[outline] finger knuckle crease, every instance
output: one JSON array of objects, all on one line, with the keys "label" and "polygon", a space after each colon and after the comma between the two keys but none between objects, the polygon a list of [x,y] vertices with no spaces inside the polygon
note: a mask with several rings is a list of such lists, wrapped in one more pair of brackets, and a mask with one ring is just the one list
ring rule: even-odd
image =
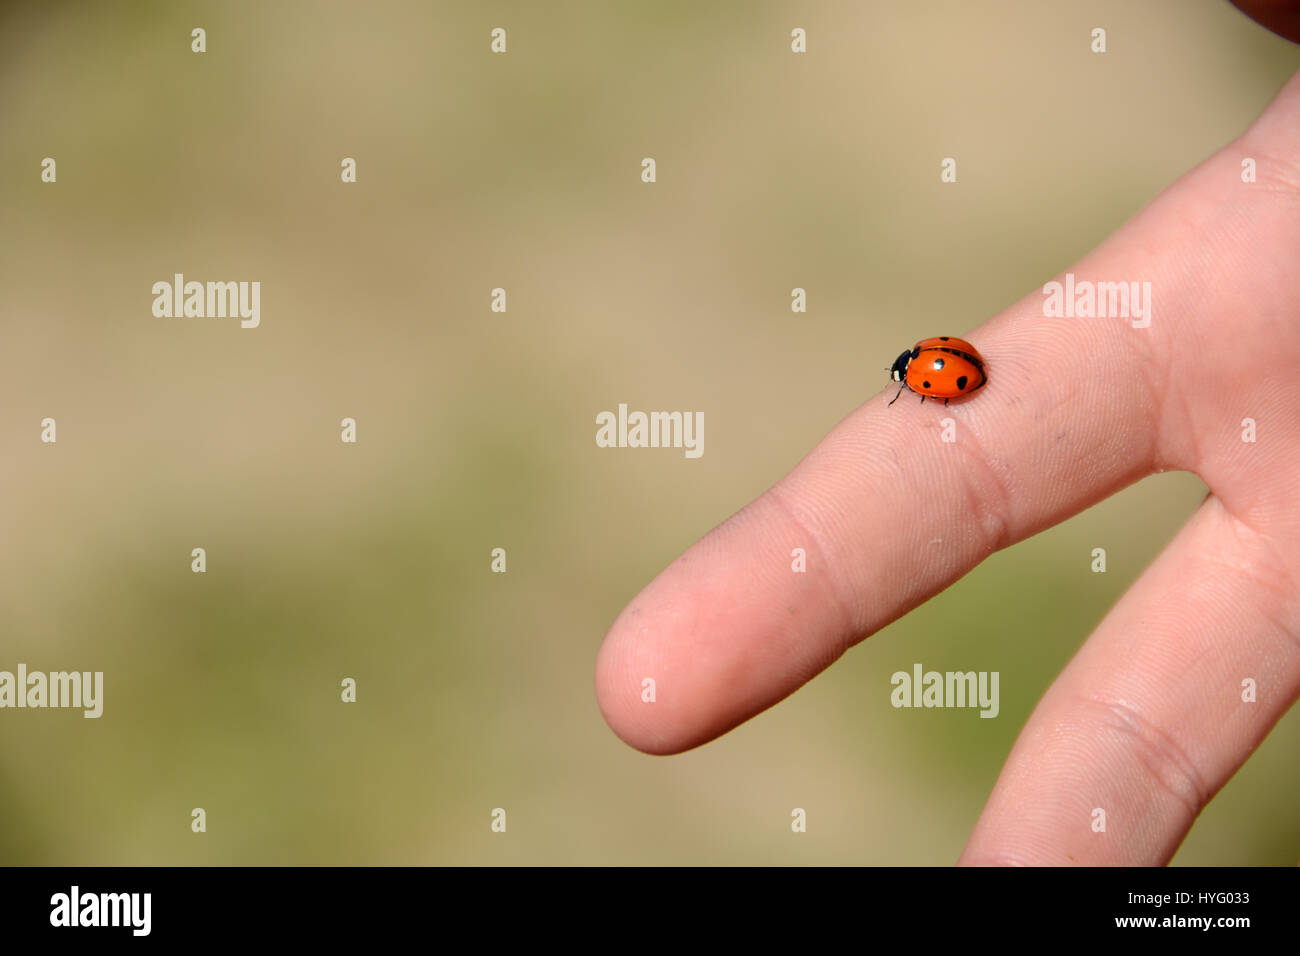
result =
[{"label": "finger knuckle crease", "polygon": [[976,516],[984,539],[991,551],[1001,550],[1011,543],[1011,512],[1013,498],[1009,484],[995,462],[991,461],[979,447],[965,449],[967,456],[973,467],[961,471],[964,490],[970,513]]},{"label": "finger knuckle crease", "polygon": [[1090,703],[1096,708],[1105,727],[1117,732],[1127,740],[1138,763],[1154,783],[1184,805],[1194,817],[1208,804],[1211,792],[1195,762],[1171,736],[1125,701],[1098,697],[1090,699]]},{"label": "finger knuckle crease", "polygon": [[[845,633],[851,635],[858,633],[859,615],[849,600],[851,593],[841,580],[839,568],[824,534],[799,515],[795,507],[787,500],[784,492],[778,486],[770,489],[768,495],[772,501],[809,540],[827,569],[827,573],[822,577],[829,598],[846,626]],[[837,649],[841,654],[847,649],[853,638],[849,635],[844,646]]]}]

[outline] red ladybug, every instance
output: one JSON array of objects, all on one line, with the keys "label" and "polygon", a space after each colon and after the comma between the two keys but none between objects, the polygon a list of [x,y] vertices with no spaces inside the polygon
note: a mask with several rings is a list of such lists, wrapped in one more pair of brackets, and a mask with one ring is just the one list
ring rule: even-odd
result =
[{"label": "red ladybug", "polygon": [[922,340],[899,356],[890,370],[892,379],[903,384],[889,406],[896,402],[904,387],[921,395],[922,404],[926,398],[943,398],[946,405],[951,398],[963,396],[983,386],[987,380],[983,359],[973,345],[959,338],[943,336]]}]

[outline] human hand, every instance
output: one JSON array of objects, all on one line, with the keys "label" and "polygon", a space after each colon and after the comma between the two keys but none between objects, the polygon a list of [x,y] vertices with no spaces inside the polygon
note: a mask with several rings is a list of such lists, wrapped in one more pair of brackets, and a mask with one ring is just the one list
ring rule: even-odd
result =
[{"label": "human hand", "polygon": [[[675,753],[709,741],[793,692],[852,646],[950,585],[991,553],[1042,531],[1155,471],[1188,470],[1200,476],[1211,492],[1180,533],[1113,609],[1046,693],[1023,730],[960,861],[967,863],[1154,864],[1168,862],[1200,811],[1300,695],[1300,317],[1300,72],[1245,134],[1186,175],[1069,272],[1091,282],[1151,282],[1154,317],[1145,329],[1124,318],[1048,318],[1038,290],[967,335],[960,329],[918,329],[915,338],[952,333],[973,341],[987,362],[988,385],[947,408],[907,400],[887,409],[891,387],[850,414],[782,481],[689,549],[644,589],[611,625],[596,662],[597,698],[608,723],[628,744],[653,754]],[[1097,840],[1088,825],[1095,806],[1107,807],[1113,839]],[[655,677],[660,692],[653,708],[640,702],[642,678]],[[791,574],[790,552],[807,548],[809,574]],[[1241,680],[1249,675],[1258,682],[1258,702],[1241,702]],[[957,441],[939,441],[939,417],[956,420]],[[1257,182],[1242,182],[1245,158],[1256,160]],[[1242,441],[1246,418],[1254,419],[1257,441]]]}]

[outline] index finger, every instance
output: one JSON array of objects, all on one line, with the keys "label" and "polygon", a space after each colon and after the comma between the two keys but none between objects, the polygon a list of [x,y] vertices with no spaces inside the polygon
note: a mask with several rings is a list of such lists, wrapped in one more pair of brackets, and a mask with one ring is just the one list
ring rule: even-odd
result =
[{"label": "index finger", "polygon": [[[1053,525],[1162,466],[1184,467],[1193,453],[1162,443],[1159,424],[1167,385],[1158,344],[1230,299],[1210,286],[1216,245],[1240,241],[1241,215],[1224,196],[1222,183],[1236,181],[1239,158],[1228,148],[1181,179],[1083,261],[1067,271],[1080,281],[1134,284],[1149,291],[1156,313],[1147,327],[1133,318],[1045,318],[1043,291],[1035,291],[968,335],[958,328],[918,330],[918,336],[963,335],[984,354],[989,381],[979,392],[952,406],[904,400],[887,408],[892,388],[870,399],[839,424],[777,485],[696,543],[649,584],[614,621],[599,652],[596,670],[597,699],[608,723],[624,741],[648,753],[675,753],[709,741],[790,694],[853,645],[951,584],[991,553]],[[898,343],[862,361],[867,376],[911,342]],[[642,700],[647,677],[655,681],[654,707]],[[806,572],[795,571],[797,547],[806,552]]]}]

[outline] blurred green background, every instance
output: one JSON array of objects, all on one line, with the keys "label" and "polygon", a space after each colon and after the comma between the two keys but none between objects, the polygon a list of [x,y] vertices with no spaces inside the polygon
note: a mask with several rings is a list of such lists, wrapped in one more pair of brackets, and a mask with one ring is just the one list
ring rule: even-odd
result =
[{"label": "blurred green background", "polygon": [[[1191,475],[1160,475],[988,561],[956,586],[864,644],[794,697],[705,748],[668,759],[636,754],[604,727],[591,690],[594,653],[615,613],[678,552],[783,475],[832,424],[886,384],[882,367],[922,334],[961,333],[1066,268],[1180,174],[1244,129],[1300,62],[1300,53],[1220,0],[1068,3],[582,3],[22,3],[0,11],[0,262],[3,375],[0,379],[0,668],[104,670],[105,716],[94,722],[73,711],[0,711],[0,863],[15,864],[951,863],[958,855],[1021,724],[1055,673],[1202,498]],[[1174,862],[1294,864],[1300,855],[1300,713],[1292,712],[1207,810]],[[1001,671],[1001,716],[891,709],[889,674],[913,666]],[[618,405],[705,411],[705,456],[597,449],[594,415]],[[172,276],[262,282],[262,324],[152,317],[150,285]],[[958,186],[938,182],[941,157],[958,157]],[[508,574],[489,573],[491,548],[507,548]],[[358,159],[358,184],[338,181],[342,157]],[[488,52],[494,26],[508,29],[508,54]],[[1092,27],[1107,28],[1109,53],[1089,52]],[[790,313],[792,287],[808,289],[809,313]],[[358,445],[339,442],[344,416],[358,419]],[[44,416],[58,419],[58,444],[39,443]],[[1090,573],[1091,550],[1108,548],[1109,573]],[[807,29],[809,53],[790,53],[791,28]],[[357,679],[359,703],[340,703],[339,681]],[[794,806],[809,811],[808,833],[789,833]],[[58,184],[39,182],[43,157],[58,160]],[[641,157],[658,160],[658,183],[640,182]],[[207,548],[207,574],[190,572],[191,548]],[[190,832],[190,808],[207,810],[208,833]],[[508,833],[490,832],[492,808],[508,810]],[[206,28],[208,53],[189,52],[194,26]],[[488,310],[496,286],[508,289],[508,313]]]}]

